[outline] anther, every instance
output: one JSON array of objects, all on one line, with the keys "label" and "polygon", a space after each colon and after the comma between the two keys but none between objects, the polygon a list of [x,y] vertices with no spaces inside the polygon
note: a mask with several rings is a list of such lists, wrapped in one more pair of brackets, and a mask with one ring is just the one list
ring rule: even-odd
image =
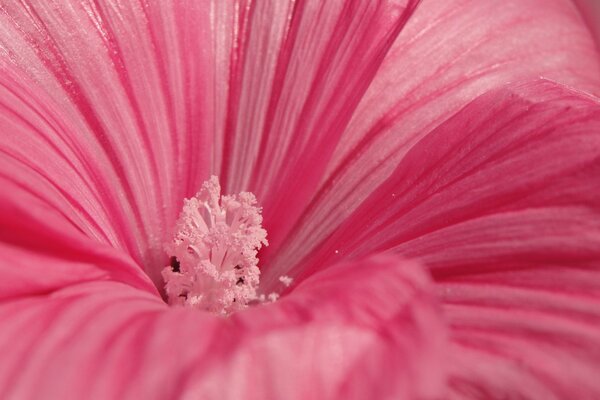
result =
[{"label": "anther", "polygon": [[184,200],[184,208],[176,224],[176,231],[172,240],[165,247],[170,259],[170,265],[162,270],[162,274],[165,281],[165,288],[170,304],[196,308],[224,315],[246,307],[249,302],[257,299],[256,289],[259,282],[260,271],[258,265],[257,252],[263,245],[267,245],[266,232],[261,225],[262,221],[261,210],[256,204],[255,196],[251,193],[245,192],[231,196],[221,196],[221,189],[217,177],[214,176],[203,184],[201,189],[195,197]]}]

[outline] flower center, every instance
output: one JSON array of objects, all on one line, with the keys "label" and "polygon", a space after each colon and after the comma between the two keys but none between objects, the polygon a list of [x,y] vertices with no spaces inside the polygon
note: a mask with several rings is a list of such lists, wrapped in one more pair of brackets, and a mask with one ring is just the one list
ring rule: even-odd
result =
[{"label": "flower center", "polygon": [[176,225],[176,230],[173,240],[164,247],[171,258],[171,265],[163,269],[162,274],[165,281],[165,289],[170,305],[179,305],[204,310],[223,315],[245,308],[249,302],[258,298],[256,291],[259,281],[260,271],[257,266],[257,252],[263,245],[267,245],[266,232],[262,227],[261,209],[256,206],[256,197],[251,193],[245,192],[231,196],[221,196],[221,188],[217,177],[213,176],[208,181],[204,182],[200,190],[193,198],[184,200],[184,206]]}]

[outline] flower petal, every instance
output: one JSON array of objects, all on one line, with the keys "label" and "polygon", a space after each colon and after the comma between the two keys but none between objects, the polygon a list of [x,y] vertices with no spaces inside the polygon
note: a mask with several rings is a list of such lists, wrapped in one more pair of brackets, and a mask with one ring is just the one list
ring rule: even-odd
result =
[{"label": "flower petal", "polygon": [[285,236],[313,194],[344,129],[394,40],[416,7],[418,0],[356,0],[327,2],[310,0],[306,1],[265,1],[251,3],[240,16],[240,27],[230,73],[230,97],[222,147],[218,143],[215,152],[218,174],[228,193],[249,190],[256,194],[264,209],[265,225],[273,248]]},{"label": "flower petal", "polygon": [[0,387],[5,398],[52,398],[68,397],[98,399],[116,398],[291,399],[363,399],[370,396],[378,398],[438,398],[444,389],[445,376],[443,365],[445,330],[427,278],[419,265],[388,256],[379,256],[360,262],[340,264],[304,282],[276,303],[254,307],[226,318],[180,308],[168,309],[159,298],[117,282],[85,282],[55,291],[48,295],[27,297],[0,303],[0,316],[4,326],[0,338],[3,361],[0,365]]},{"label": "flower petal", "polygon": [[234,3],[215,2],[210,6],[196,2],[175,2],[85,1],[36,0],[25,2],[7,2],[0,6],[0,102],[2,108],[0,148],[3,156],[0,175],[19,182],[20,186],[33,193],[45,190],[51,207],[59,207],[77,228],[100,241],[125,250],[159,283],[164,259],[162,244],[181,206],[182,199],[195,193],[209,175],[214,127],[224,113],[223,94],[226,90],[226,74],[218,79],[216,71],[227,70],[228,62],[221,49],[229,49],[235,20]]},{"label": "flower petal", "polygon": [[[228,193],[251,189],[265,208],[266,224],[274,243],[289,229],[319,181],[328,161],[324,154],[333,152],[339,137],[391,44],[416,6],[419,0],[392,0],[332,2],[311,1],[169,2],[129,2],[121,0],[71,2],[37,0],[29,2],[13,2],[0,6],[0,67],[5,91],[5,111],[24,126],[10,122],[0,147],[26,174],[37,175],[56,195],[53,199],[80,230],[127,252],[144,268],[158,286],[162,284],[159,272],[165,262],[162,245],[172,227],[183,198],[194,194],[211,170],[220,177]],[[35,159],[28,158],[20,146],[25,137]],[[294,190],[280,191],[283,182],[297,182]],[[313,159],[311,173],[301,164]],[[30,192],[43,186],[27,182]],[[12,104],[12,97],[20,98],[18,107]],[[46,160],[50,159],[50,169],[44,173]]]},{"label": "flower petal", "polygon": [[599,101],[551,82],[542,80],[531,84],[508,87],[480,97],[443,124],[411,149],[391,176],[326,243],[312,261],[304,260],[316,270],[335,259],[334,248],[343,256],[357,256],[374,251],[390,250],[419,259],[429,267],[436,281],[450,325],[453,343],[450,384],[455,398],[595,398],[600,396],[600,385],[595,377],[600,363],[600,204],[600,106]]},{"label": "flower petal", "polygon": [[[395,248],[411,256],[425,257],[433,249],[426,249],[423,236],[478,218],[511,212],[548,210],[545,215],[563,219],[559,224],[583,213],[597,213],[599,186],[595,177],[600,149],[600,137],[597,133],[600,122],[600,107],[597,100],[546,80],[540,80],[534,83],[507,87],[478,98],[415,145],[403,159],[392,175],[320,247],[320,253],[312,251],[309,244],[315,240],[307,240],[294,256],[310,253],[298,268],[308,272],[309,266],[324,265],[338,255],[358,255]],[[590,236],[578,235],[575,240]]]},{"label": "flower petal", "polygon": [[280,250],[273,246],[268,250],[277,257],[264,260],[278,275],[283,273],[284,266],[298,259],[297,252],[301,245],[308,253],[311,244],[323,240],[391,173],[413,145],[474,98],[501,85],[544,77],[597,93],[600,88],[600,70],[598,53],[591,37],[571,0],[480,1],[476,0],[457,1],[431,0],[422,3],[399,36],[354,114],[351,122],[341,139],[320,188]]},{"label": "flower petal", "polygon": [[580,11],[590,30],[596,39],[596,44],[600,50],[600,3],[594,0],[574,0]]},{"label": "flower petal", "polygon": [[451,349],[450,398],[497,398],[592,399],[600,396],[600,384],[597,379],[600,362],[600,289],[598,263],[590,265],[559,262],[543,264],[524,262],[512,269],[496,273],[479,273],[474,271],[485,270],[488,265],[472,266],[472,275],[445,279],[439,283],[439,292],[445,304],[444,311],[451,325],[453,345]]}]

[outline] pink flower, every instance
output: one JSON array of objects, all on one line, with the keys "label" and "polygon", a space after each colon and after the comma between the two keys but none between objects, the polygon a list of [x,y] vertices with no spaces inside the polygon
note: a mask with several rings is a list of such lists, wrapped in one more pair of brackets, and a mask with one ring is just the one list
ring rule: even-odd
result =
[{"label": "pink flower", "polygon": [[[583,17],[571,0],[463,0],[293,1],[26,0],[1,2],[0,13],[0,391],[5,399],[580,399],[600,398],[600,106],[600,56]],[[233,299],[254,297],[252,291],[232,296],[215,288],[214,298],[227,298],[226,316],[165,303],[163,271],[170,261],[164,246],[181,255],[173,236],[185,200],[191,198],[213,174],[219,176],[224,195],[252,191],[261,207],[270,245],[259,252],[260,294],[280,293],[281,299],[234,312]],[[254,217],[253,232],[264,240],[252,198],[241,196],[213,206],[233,211],[241,201]],[[252,269],[257,241],[244,243],[243,268]],[[205,262],[209,249],[198,248],[197,257]]]}]

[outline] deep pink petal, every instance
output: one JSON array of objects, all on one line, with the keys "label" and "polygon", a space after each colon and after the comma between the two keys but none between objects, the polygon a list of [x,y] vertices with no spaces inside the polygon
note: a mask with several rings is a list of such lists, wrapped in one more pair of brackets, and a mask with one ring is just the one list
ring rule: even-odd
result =
[{"label": "deep pink petal", "polygon": [[[0,386],[4,398],[75,398],[106,399],[110,398],[299,399],[430,398],[439,398],[445,387],[444,355],[445,329],[428,280],[419,265],[387,256],[380,256],[360,262],[341,264],[302,283],[289,295],[273,304],[255,307],[226,319],[202,312],[168,308],[159,298],[118,282],[101,281],[83,282],[43,295],[20,297],[0,304],[0,316],[4,327],[0,336]],[[11,266],[21,268],[40,259],[25,253]]]},{"label": "deep pink petal", "polygon": [[531,84],[508,87],[480,97],[422,140],[411,149],[391,176],[351,217],[306,264],[316,269],[340,257],[350,257],[374,251],[390,250],[419,259],[429,267],[436,280],[453,339],[450,386],[456,398],[506,398],[591,399],[600,396],[600,385],[595,377],[600,363],[600,183],[600,104],[597,100],[548,81],[539,81]]},{"label": "deep pink petal", "polygon": [[307,243],[318,243],[333,231],[392,171],[415,143],[474,98],[505,83],[546,77],[581,89],[597,92],[600,87],[600,72],[598,53],[591,36],[571,0],[480,1],[476,0],[445,1],[431,0],[422,3],[399,36],[361,102],[341,140],[319,191],[283,246],[284,250],[270,249],[275,259],[266,260],[270,268],[277,270],[297,259],[297,250],[301,245],[308,251]]},{"label": "deep pink petal", "polygon": [[[76,230],[60,213],[48,208],[47,204],[17,193],[17,198],[26,202],[26,210],[16,208],[0,200],[0,253],[2,257],[0,264],[0,274],[3,278],[0,283],[0,302],[28,296],[43,296],[68,286],[91,281],[118,281],[152,294],[158,295],[156,288],[149,278],[129,256],[109,246],[92,241]],[[4,194],[2,200],[11,197]]]},{"label": "deep pink petal", "polygon": [[[597,100],[548,81],[542,80],[533,83],[507,87],[478,98],[423,139],[410,150],[393,173],[320,248],[320,252],[312,252],[298,268],[306,271],[309,266],[323,265],[339,256],[351,256],[395,248],[411,256],[428,257],[431,249],[424,247],[429,243],[422,236],[429,235],[433,239],[445,229],[458,229],[457,225],[484,218],[515,220],[523,217],[511,217],[511,213],[532,212],[532,226],[540,225],[534,221],[544,217],[556,220],[549,225],[564,228],[565,221],[583,221],[598,213],[599,184],[596,178],[600,153],[600,137],[597,132],[600,124],[600,107]],[[523,230],[514,232],[518,239],[538,231],[541,238],[555,232],[531,227],[523,222]],[[569,232],[574,241],[582,243],[582,238],[592,238],[583,234],[596,226],[592,218],[578,235]],[[306,247],[315,240],[307,239],[297,249],[296,258],[307,253]],[[507,248],[515,250],[516,238]],[[446,240],[454,240],[455,234],[449,234]]]},{"label": "deep pink petal", "polygon": [[595,0],[573,0],[578,7],[581,13],[583,18],[586,22],[590,30],[594,36],[599,50],[600,50],[600,3]]}]

